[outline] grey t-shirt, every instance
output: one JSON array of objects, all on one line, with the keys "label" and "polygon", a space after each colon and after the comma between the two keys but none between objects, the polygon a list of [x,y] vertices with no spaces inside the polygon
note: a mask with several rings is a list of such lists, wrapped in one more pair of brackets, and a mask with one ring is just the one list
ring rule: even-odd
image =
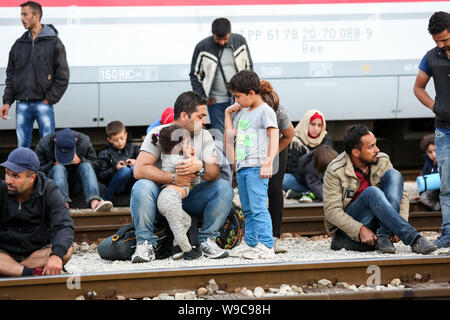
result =
[{"label": "grey t-shirt", "polygon": [[279,130],[286,130],[291,124],[291,120],[287,110],[284,106],[280,105],[279,106],[276,112],[277,122]]},{"label": "grey t-shirt", "polygon": [[[228,96],[228,92],[226,84],[223,78],[222,73],[218,65],[217,68],[210,92],[210,97],[216,99],[217,99],[216,103],[223,103],[230,102],[230,97]],[[225,47],[223,53],[221,57],[221,62],[222,66],[227,82],[231,81],[230,80],[237,71],[235,64],[233,53],[232,49],[229,47]]]},{"label": "grey t-shirt", "polygon": [[[191,140],[191,146],[194,148],[195,156],[197,159],[209,162],[213,160],[217,164],[217,156],[215,148],[215,143],[210,133],[206,130],[202,128],[201,132],[194,136]],[[162,168],[161,157],[161,150],[158,140],[154,146],[152,139],[152,134],[158,134],[161,129],[172,124],[166,124],[168,125],[163,125],[153,128],[145,138],[140,149],[141,151],[145,151],[150,153],[159,160],[155,163],[155,166],[161,169]],[[194,179],[193,184],[199,183],[201,179]],[[170,166],[169,164],[166,165]]]},{"label": "grey t-shirt", "polygon": [[237,128],[237,134],[235,142],[235,153],[236,169],[237,171],[245,167],[256,167],[261,166],[265,162],[267,155],[269,140],[267,130],[268,127],[278,128],[276,115],[273,109],[265,103],[250,111],[249,108],[244,108],[234,117],[233,122],[234,128]]}]

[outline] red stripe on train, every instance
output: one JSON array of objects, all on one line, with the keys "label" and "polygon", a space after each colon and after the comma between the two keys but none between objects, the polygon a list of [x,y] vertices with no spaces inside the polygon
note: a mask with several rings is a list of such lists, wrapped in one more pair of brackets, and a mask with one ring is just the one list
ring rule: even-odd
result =
[{"label": "red stripe on train", "polygon": [[[443,2],[448,0],[362,0],[69,0],[36,0],[44,7],[67,7],[71,6],[90,7],[116,7],[121,6],[125,7],[142,6],[213,6],[222,5],[226,6],[233,5],[278,5],[301,4],[322,4],[367,3],[396,3],[419,2],[434,2],[439,1]],[[23,0],[2,0],[0,3],[0,7],[17,7],[27,1]]]}]

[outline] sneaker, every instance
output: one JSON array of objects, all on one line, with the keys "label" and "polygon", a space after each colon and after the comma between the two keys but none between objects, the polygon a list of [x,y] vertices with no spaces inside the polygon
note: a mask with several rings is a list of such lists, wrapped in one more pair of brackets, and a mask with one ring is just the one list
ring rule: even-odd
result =
[{"label": "sneaker", "polygon": [[[435,244],[429,241],[425,238],[420,236],[415,242],[415,244],[411,246],[412,251],[419,254],[428,254],[436,250],[437,250],[438,246]],[[450,246],[450,241],[449,243]],[[449,239],[450,240],[450,236]]]},{"label": "sneaker", "polygon": [[311,192],[306,192],[302,194],[299,200],[300,203],[311,203],[316,199],[315,195]]},{"label": "sneaker", "polygon": [[287,247],[280,244],[280,241],[282,241],[278,238],[274,238],[275,242],[274,243],[274,247],[273,247],[275,254],[281,253],[285,253],[289,250],[288,249]]},{"label": "sneaker", "polygon": [[192,260],[200,258],[203,254],[203,251],[198,248],[194,246],[191,251],[187,252],[184,253],[183,258],[185,260]]},{"label": "sneaker", "polygon": [[224,258],[228,257],[228,253],[226,250],[222,249],[212,240],[208,238],[208,239],[200,244],[200,248],[206,256],[210,258],[211,259],[217,259]]},{"label": "sneaker", "polygon": [[300,198],[302,194],[301,193],[291,189],[289,189],[286,193],[286,199],[296,199],[296,200]]},{"label": "sneaker", "polygon": [[383,253],[395,254],[396,250],[389,238],[385,237],[378,237],[378,238],[375,243],[375,248]]},{"label": "sneaker", "polygon": [[443,232],[434,242],[435,245],[439,248],[443,248],[450,247],[450,233]]},{"label": "sneaker", "polygon": [[235,257],[242,258],[243,253],[248,252],[246,251],[250,251],[254,248],[248,245],[244,239],[243,238],[239,245],[229,250],[229,256],[231,257]]},{"label": "sneaker", "polygon": [[111,201],[108,201],[103,200],[99,201],[96,207],[93,211],[94,212],[104,212],[111,211],[111,210],[113,207],[113,205]]},{"label": "sneaker", "polygon": [[273,248],[269,248],[264,245],[265,244],[259,243],[258,244],[258,245],[252,248],[252,250],[243,253],[242,257],[248,259],[254,260],[259,259],[274,259],[276,258],[275,253]]},{"label": "sneaker", "polygon": [[152,260],[155,260],[155,253],[152,245],[148,243],[147,239],[141,244],[137,244],[136,246],[135,253],[133,254],[131,259],[132,263],[148,262]]}]

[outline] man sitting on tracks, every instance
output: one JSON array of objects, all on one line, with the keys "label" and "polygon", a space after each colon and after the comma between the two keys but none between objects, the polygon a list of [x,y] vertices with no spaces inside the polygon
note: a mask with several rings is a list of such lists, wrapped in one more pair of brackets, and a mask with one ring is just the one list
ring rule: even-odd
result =
[{"label": "man sitting on tracks", "polygon": [[39,161],[37,156],[31,149],[20,147],[10,153],[6,162],[1,164],[5,169],[5,181],[0,181],[0,274],[8,276],[54,275],[62,273],[63,264],[67,263],[72,255],[72,243],[74,236],[73,221],[55,182],[47,178],[44,173],[39,172]]},{"label": "man sitting on tracks", "polygon": [[209,132],[203,129],[207,115],[206,101],[196,93],[189,91],[179,95],[174,106],[174,124],[189,131],[194,151],[194,156],[182,161],[177,167],[175,173],[166,172],[161,170],[161,149],[159,143],[152,145],[152,135],[158,135],[163,126],[155,127],[145,138],[135,164],[134,175],[138,180],[134,185],[131,192],[130,208],[136,236],[137,246],[132,258],[133,263],[149,261],[155,259],[154,247],[156,247],[157,237],[153,232],[155,218],[157,214],[156,205],[161,186],[165,184],[172,184],[182,187],[190,185],[192,180],[199,176],[203,179],[191,189],[188,196],[182,200],[182,207],[188,214],[202,217],[203,223],[198,235],[199,247],[208,258],[223,258],[228,256],[228,252],[218,247],[215,242],[219,229],[224,223],[231,209],[233,196],[232,186],[228,181],[219,178],[220,172],[213,138]]},{"label": "man sitting on tracks", "polygon": [[336,231],[332,240],[331,249],[338,250],[344,248],[348,250],[367,251],[376,249],[384,253],[395,253],[396,250],[392,242],[397,242],[401,240],[406,244],[411,246],[413,252],[421,254],[428,254],[436,250],[437,246],[433,244],[419,234],[407,221],[409,213],[409,200],[403,189],[403,177],[398,171],[394,169],[387,154],[379,152],[374,134],[365,125],[354,125],[348,129],[344,137],[344,143],[345,151],[330,163],[325,173],[323,186],[325,222],[327,232]]}]

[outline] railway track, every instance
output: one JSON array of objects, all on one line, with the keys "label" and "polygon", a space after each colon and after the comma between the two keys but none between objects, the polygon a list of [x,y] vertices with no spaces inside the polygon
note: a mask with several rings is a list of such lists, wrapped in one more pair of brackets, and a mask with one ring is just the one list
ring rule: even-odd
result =
[{"label": "railway track", "polygon": [[[124,225],[132,223],[129,208],[124,207],[122,208],[114,208],[111,212],[101,213],[93,213],[88,210],[72,210],[71,215],[74,220],[75,228],[75,242],[94,242],[111,235]],[[282,232],[293,233],[298,233],[305,236],[326,234],[323,221],[324,216],[322,203],[314,203],[312,204],[285,204],[282,225]],[[417,202],[413,201],[410,205],[410,216],[409,221],[418,231],[439,231],[442,221],[441,213],[428,211],[424,206]]]},{"label": "railway track", "polygon": [[[226,296],[221,295],[219,299],[249,299],[249,297],[235,293],[235,289],[244,287],[252,289],[258,286],[267,290],[285,284],[304,286],[304,293],[290,296],[265,296],[264,299],[377,299],[450,298],[450,255],[444,256],[427,256],[396,258],[377,258],[358,260],[342,260],[293,263],[268,263],[245,265],[199,267],[84,274],[18,278],[0,278],[0,299],[24,299],[57,300],[73,299],[96,291],[96,298],[108,299],[120,295],[126,298],[154,297],[161,293],[175,294],[176,292],[193,291],[208,284],[213,278],[220,288],[230,294]],[[399,278],[405,287],[401,289],[377,291],[354,291],[349,289],[334,287],[308,287],[322,279],[329,279],[332,283],[343,282],[356,285],[375,283],[381,285],[389,284],[394,278]],[[217,299],[213,294],[204,298]]]}]

